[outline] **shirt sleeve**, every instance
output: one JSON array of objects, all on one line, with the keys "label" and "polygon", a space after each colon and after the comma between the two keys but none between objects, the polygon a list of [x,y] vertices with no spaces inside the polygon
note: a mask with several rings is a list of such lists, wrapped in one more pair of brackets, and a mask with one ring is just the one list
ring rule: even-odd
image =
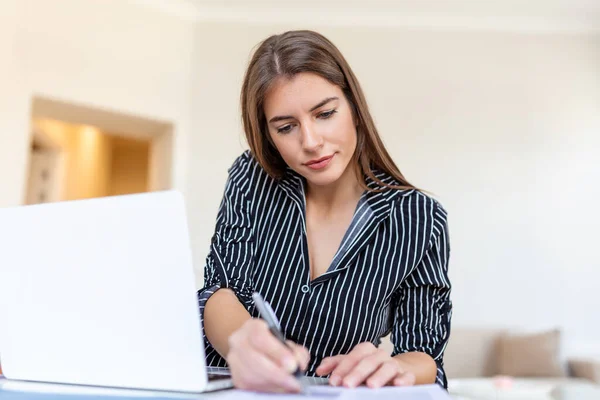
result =
[{"label": "shirt sleeve", "polygon": [[238,183],[240,173],[235,164],[230,171],[225,190],[218,212],[215,232],[212,239],[204,270],[204,287],[198,291],[198,299],[202,326],[204,326],[204,308],[211,295],[221,288],[227,288],[233,291],[242,305],[250,312],[253,306],[252,295],[254,288],[252,280],[252,273],[254,265],[255,246],[253,236],[253,228],[248,199]]},{"label": "shirt sleeve", "polygon": [[417,266],[407,278],[396,294],[396,304],[391,339],[394,346],[393,356],[404,352],[422,352],[428,354],[435,360],[437,367],[436,382],[447,389],[447,378],[444,370],[443,355],[450,333],[452,306],[450,298],[451,286],[448,275],[448,264],[450,249],[448,238],[447,219],[447,212],[436,202],[431,239],[423,258]]}]

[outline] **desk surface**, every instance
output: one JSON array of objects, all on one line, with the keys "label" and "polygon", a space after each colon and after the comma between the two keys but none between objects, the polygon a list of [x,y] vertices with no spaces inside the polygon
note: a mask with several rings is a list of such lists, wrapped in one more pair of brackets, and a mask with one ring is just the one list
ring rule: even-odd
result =
[{"label": "desk surface", "polygon": [[284,399],[288,400],[297,399],[361,399],[367,398],[371,399],[418,400],[449,400],[447,393],[437,386],[433,385],[405,388],[385,388],[377,390],[362,388],[351,390],[341,390],[337,388],[317,386],[309,388],[310,396],[302,395],[263,395],[235,390],[229,390],[211,393],[199,394],[185,394],[89,387],[11,381],[0,378],[0,400],[193,400],[223,400],[238,399],[247,400],[264,399],[275,400]]},{"label": "desk surface", "polygon": [[0,400],[23,400],[27,399],[38,400],[72,400],[76,399],[87,400],[182,400],[195,399],[199,400],[208,399],[217,399],[222,396],[225,391],[212,393],[200,394],[184,394],[153,391],[134,390],[113,388],[92,387],[75,385],[52,384],[32,382],[13,381],[0,378]]}]

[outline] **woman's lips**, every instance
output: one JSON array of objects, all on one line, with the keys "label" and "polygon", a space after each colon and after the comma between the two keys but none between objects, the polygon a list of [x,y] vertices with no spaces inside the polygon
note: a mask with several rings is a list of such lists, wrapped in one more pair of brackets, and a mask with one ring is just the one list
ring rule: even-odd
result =
[{"label": "woman's lips", "polygon": [[320,160],[311,161],[305,164],[308,167],[314,170],[319,170],[324,168],[328,166],[333,158],[335,154],[333,154],[333,155],[319,159]]}]

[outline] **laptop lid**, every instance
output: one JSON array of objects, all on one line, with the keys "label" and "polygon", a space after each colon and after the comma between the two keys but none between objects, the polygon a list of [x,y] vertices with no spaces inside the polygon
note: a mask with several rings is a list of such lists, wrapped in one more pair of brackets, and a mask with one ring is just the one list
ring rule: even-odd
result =
[{"label": "laptop lid", "polygon": [[158,390],[200,392],[206,387],[205,360],[184,202],[181,194],[173,191],[149,193],[0,209],[0,360],[4,374],[8,379]]}]

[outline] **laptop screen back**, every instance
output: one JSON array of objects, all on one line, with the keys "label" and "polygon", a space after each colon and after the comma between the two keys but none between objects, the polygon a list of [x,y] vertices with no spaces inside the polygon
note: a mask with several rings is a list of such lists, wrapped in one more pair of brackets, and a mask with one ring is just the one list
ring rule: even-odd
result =
[{"label": "laptop screen back", "polygon": [[179,192],[163,192],[0,209],[0,358],[5,376],[11,379],[118,387],[196,392],[202,390],[206,383],[204,353],[184,202]]}]

